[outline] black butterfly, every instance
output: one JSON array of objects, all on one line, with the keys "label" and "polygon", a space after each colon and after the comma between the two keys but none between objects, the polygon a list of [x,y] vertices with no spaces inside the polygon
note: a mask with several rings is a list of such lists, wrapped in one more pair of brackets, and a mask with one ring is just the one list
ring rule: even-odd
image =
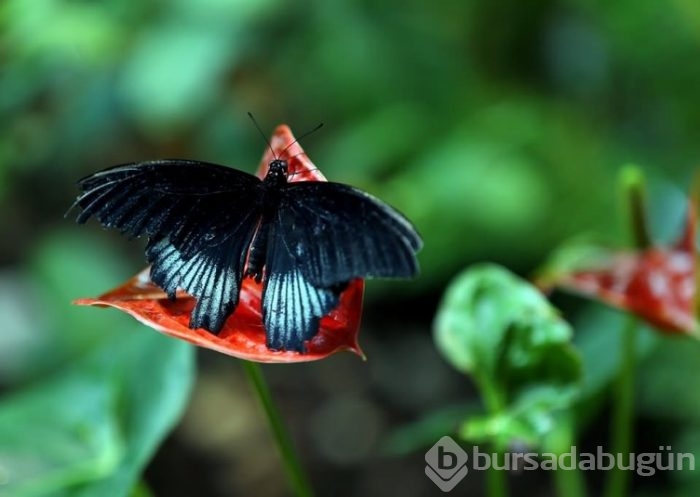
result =
[{"label": "black butterfly", "polygon": [[288,162],[281,159],[274,159],[264,179],[224,166],[189,160],[160,160],[121,165],[98,172],[79,181],[82,193],[74,203],[83,209],[76,221],[83,224],[93,215],[106,227],[115,228],[134,237],[147,234],[146,256],[151,265],[151,279],[173,299],[179,287],[197,299],[190,321],[190,328],[202,328],[217,334],[236,307],[243,277],[251,277],[263,282],[262,312],[267,345],[270,349],[304,351],[304,342],[317,335],[320,319],[337,306],[340,295],[351,279],[371,277],[412,277],[419,271],[415,253],[422,247],[422,240],[405,217],[375,197],[348,185],[318,181],[288,182]]}]

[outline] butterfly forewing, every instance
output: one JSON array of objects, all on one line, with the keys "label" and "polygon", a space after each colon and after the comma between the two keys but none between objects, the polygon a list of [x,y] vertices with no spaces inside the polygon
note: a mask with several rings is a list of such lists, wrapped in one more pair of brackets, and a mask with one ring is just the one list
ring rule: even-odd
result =
[{"label": "butterfly forewing", "polygon": [[422,241],[409,221],[394,209],[365,192],[346,185],[328,182],[300,182],[287,185],[281,203],[274,228],[293,256],[296,264],[311,283],[320,287],[327,287],[359,277],[411,277],[417,274],[418,266],[415,254],[421,247]]},{"label": "butterfly forewing", "polygon": [[104,226],[116,228],[133,236],[147,235],[154,237],[168,236],[178,249],[187,254],[198,251],[201,247],[221,243],[221,237],[227,235],[247,210],[252,209],[257,202],[256,186],[261,182],[256,176],[222,166],[194,161],[174,160],[160,160],[114,167],[97,173],[80,181],[79,185],[84,191],[76,203],[83,209],[77,220],[82,223],[92,216],[97,217]]}]

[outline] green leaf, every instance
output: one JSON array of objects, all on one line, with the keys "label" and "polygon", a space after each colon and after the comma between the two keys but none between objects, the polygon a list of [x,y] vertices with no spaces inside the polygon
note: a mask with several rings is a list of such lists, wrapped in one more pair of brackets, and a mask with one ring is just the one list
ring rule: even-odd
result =
[{"label": "green leaf", "polygon": [[50,495],[58,489],[80,482],[106,476],[116,468],[123,454],[124,448],[119,432],[119,425],[116,415],[116,392],[113,384],[105,384],[103,378],[87,376],[78,371],[68,373],[6,400],[0,407],[0,483],[0,496],[16,497]]},{"label": "green leaf", "polygon": [[700,391],[694,387],[700,374],[700,344],[693,340],[685,338],[661,340],[658,346],[639,369],[638,390],[638,401],[639,409],[646,415],[667,419],[679,425],[696,421],[700,415]]},{"label": "green leaf", "polygon": [[0,401],[0,497],[101,497],[125,497],[131,492],[142,471],[161,441],[179,418],[188,398],[194,374],[194,347],[145,328],[126,316],[103,310],[78,308],[69,303],[78,296],[93,294],[112,286],[129,274],[114,251],[104,242],[79,232],[47,236],[32,258],[33,279],[42,290],[33,299],[31,294],[21,296],[42,318],[38,326],[27,327],[22,332],[39,340],[41,346],[27,362],[25,374],[18,376],[26,386]]},{"label": "green leaf", "polygon": [[0,488],[0,497],[56,496],[115,497],[128,495],[157,446],[179,418],[189,394],[193,375],[193,351],[190,345],[135,327],[118,335],[65,371],[48,381],[5,400],[0,406],[0,478],[4,483]]},{"label": "green leaf", "polygon": [[[576,333],[574,342],[581,356],[585,373],[581,389],[581,406],[577,413],[578,417],[590,410],[595,398],[605,393],[610,384],[616,377],[621,365],[621,332],[628,316],[622,311],[616,310],[597,302],[590,302],[579,314],[574,322]],[[641,361],[654,351],[663,340],[658,333],[640,322],[637,337],[637,358]],[[640,374],[646,371],[646,367],[641,369]]]},{"label": "green leaf", "polygon": [[576,386],[566,389],[551,387],[534,388],[526,390],[520,398],[501,412],[493,414],[471,417],[460,426],[459,435],[464,439],[476,444],[495,441],[496,445],[501,447],[516,443],[525,444],[529,446],[537,446],[543,443],[548,435],[552,433],[561,417],[561,412],[570,408],[577,396],[578,392]]},{"label": "green leaf", "polygon": [[438,312],[435,327],[436,344],[445,359],[457,369],[473,377],[483,396],[488,412],[486,416],[469,419],[461,428],[460,434],[464,439],[474,442],[494,441],[501,445],[518,440],[533,444],[540,442],[553,429],[557,412],[570,408],[577,397],[582,374],[580,357],[571,344],[572,330],[545,298],[535,287],[495,265],[479,265],[463,273],[450,286]]},{"label": "green leaf", "polygon": [[125,454],[116,470],[106,478],[75,490],[71,495],[77,497],[103,497],[126,496],[138,480],[142,470],[155,452],[160,443],[178,421],[186,405],[194,378],[194,346],[141,328],[137,332],[119,344],[121,350],[112,347],[103,351],[105,359],[116,354],[121,355],[114,365],[114,372],[122,387],[120,418],[125,447]]},{"label": "green leaf", "polygon": [[[27,322],[16,330],[17,339],[34,344],[17,367],[12,379],[19,383],[43,378],[122,334],[126,325],[135,330],[134,322],[125,316],[96,309],[86,309],[70,304],[76,298],[100,294],[136,272],[125,264],[120,255],[105,239],[83,230],[72,229],[50,231],[38,241],[29,262],[25,278],[29,289],[23,290],[21,286],[14,287],[14,298],[22,302],[27,310]],[[0,357],[14,350],[8,347]]]}]

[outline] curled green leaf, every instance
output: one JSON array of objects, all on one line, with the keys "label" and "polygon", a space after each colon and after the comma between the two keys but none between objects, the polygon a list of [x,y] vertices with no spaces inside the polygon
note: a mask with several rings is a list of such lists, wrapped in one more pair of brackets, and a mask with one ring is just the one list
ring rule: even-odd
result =
[{"label": "curled green leaf", "polygon": [[581,375],[581,362],[578,353],[571,344],[572,330],[537,288],[500,267],[493,265],[478,265],[461,274],[449,287],[438,312],[435,324],[435,342],[443,356],[453,367],[473,377],[482,394],[488,412],[485,417],[472,418],[463,425],[460,434],[463,438],[477,443],[489,440],[502,444],[518,440],[532,444],[541,440],[554,426],[556,412],[570,407],[577,397]]}]

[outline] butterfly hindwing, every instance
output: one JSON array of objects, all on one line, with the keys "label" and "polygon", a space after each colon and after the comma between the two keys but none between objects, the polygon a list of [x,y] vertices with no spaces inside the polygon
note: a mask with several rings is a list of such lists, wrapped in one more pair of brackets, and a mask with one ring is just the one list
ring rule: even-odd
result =
[{"label": "butterfly hindwing", "polygon": [[81,180],[80,185],[84,192],[76,202],[83,210],[77,220],[82,223],[94,214],[105,226],[117,228],[133,236],[148,235],[147,257],[151,265],[151,279],[173,297],[180,287],[196,298],[197,302],[191,316],[190,327],[218,332],[237,304],[247,252],[260,216],[257,188],[260,182],[256,177],[230,168],[192,161],[173,160],[131,164],[108,169]]},{"label": "butterfly hindwing", "polygon": [[146,250],[147,258],[152,265],[151,272],[151,279],[168,293],[171,299],[178,288],[184,289],[187,293],[196,297],[197,301],[190,318],[190,328],[203,328],[216,333],[220,331],[226,319],[234,310],[238,302],[247,251],[255,230],[256,216],[249,216],[232,235],[228,237],[219,245],[214,245],[189,256],[185,256],[166,238],[149,240]]},{"label": "butterfly hindwing", "polygon": [[347,185],[328,182],[299,182],[288,184],[283,195],[276,222],[276,228],[284,239],[297,265],[309,282],[320,287],[327,287],[357,278],[374,277],[411,277],[418,273],[418,265],[415,254],[421,247],[422,241],[409,221],[397,211],[369,194]]},{"label": "butterfly hindwing", "polygon": [[299,265],[276,229],[276,225],[272,224],[269,231],[270,241],[266,259],[266,272],[264,280],[262,310],[268,348],[275,350],[289,350],[304,351],[304,342],[314,337],[318,332],[320,319],[338,305],[339,296],[345,285],[334,285],[326,288],[315,286],[301,270]]}]

